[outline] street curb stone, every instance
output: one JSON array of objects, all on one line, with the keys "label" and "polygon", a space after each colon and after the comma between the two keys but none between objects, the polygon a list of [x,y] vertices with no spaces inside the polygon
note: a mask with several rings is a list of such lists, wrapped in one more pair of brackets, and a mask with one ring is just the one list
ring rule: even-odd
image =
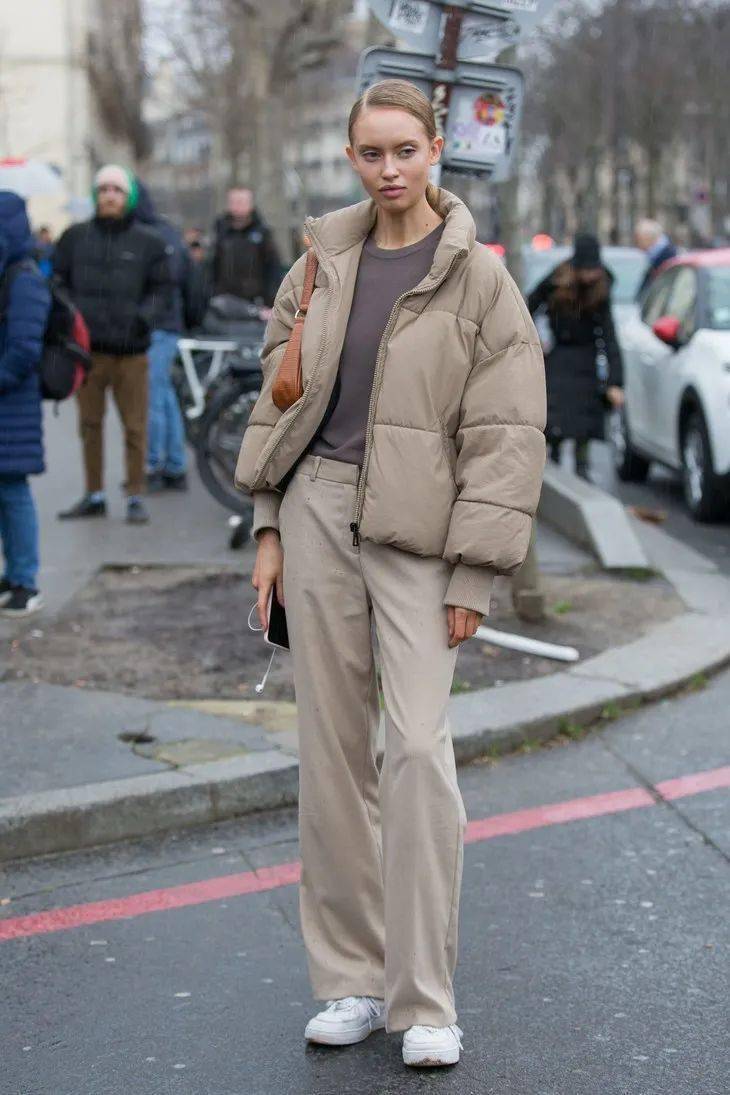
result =
[{"label": "street curb stone", "polygon": [[71,850],[140,837],[173,828],[213,822],[263,809],[294,805],[297,799],[298,765],[292,758],[272,750],[233,759],[176,770],[39,793],[0,800],[0,861]]}]

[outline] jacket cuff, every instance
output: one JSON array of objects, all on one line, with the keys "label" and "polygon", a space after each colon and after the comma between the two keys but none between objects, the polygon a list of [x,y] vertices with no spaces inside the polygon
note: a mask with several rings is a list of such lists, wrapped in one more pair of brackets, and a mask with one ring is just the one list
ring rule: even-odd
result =
[{"label": "jacket cuff", "polygon": [[470,565],[463,563],[458,563],[455,567],[444,598],[444,604],[476,611],[485,615],[489,614],[492,589],[496,571],[486,566]]},{"label": "jacket cuff", "polygon": [[253,492],[254,505],[253,514],[252,538],[256,539],[259,532],[266,528],[272,528],[278,531],[279,527],[279,509],[282,497],[280,493],[268,490],[258,490]]}]

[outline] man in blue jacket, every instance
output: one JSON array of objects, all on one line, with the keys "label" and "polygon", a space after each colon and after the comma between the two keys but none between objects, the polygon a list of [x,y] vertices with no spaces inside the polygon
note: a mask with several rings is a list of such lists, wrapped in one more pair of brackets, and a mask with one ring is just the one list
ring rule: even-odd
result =
[{"label": "man in blue jacket", "polygon": [[183,419],[172,379],[172,368],[176,353],[178,340],[186,328],[195,326],[202,321],[206,301],[202,265],[194,262],[180,232],[171,222],[157,212],[147,187],[138,179],[138,196],[135,212],[136,220],[157,232],[165,242],[172,285],[165,307],[157,316],[148,353],[149,363],[149,410],[147,464],[147,491],[187,490],[187,460]]},{"label": "man in blue jacket", "polygon": [[652,219],[646,218],[639,221],[635,227],[634,234],[636,245],[646,253],[648,262],[643,278],[637,293],[637,300],[641,299],[660,267],[667,261],[677,255],[677,250],[659,222]]},{"label": "man in blue jacket", "polygon": [[0,191],[0,298],[3,302],[0,317],[0,535],[5,562],[4,576],[0,582],[0,616],[22,618],[40,610],[42,602],[37,583],[39,564],[39,541],[37,515],[27,476],[44,472],[41,395],[38,369],[50,304],[50,294],[43,275],[27,261],[10,277],[8,268],[29,258],[35,247],[23,199],[10,191]]}]

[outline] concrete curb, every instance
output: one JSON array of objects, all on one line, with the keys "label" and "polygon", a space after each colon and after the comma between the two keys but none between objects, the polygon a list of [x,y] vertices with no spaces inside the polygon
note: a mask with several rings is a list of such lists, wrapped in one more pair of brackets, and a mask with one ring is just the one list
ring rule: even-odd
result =
[{"label": "concrete curb", "polygon": [[[655,565],[660,566],[686,604],[689,611],[656,627],[650,633],[555,674],[525,682],[456,695],[450,700],[449,715],[457,761],[462,764],[484,756],[494,756],[587,726],[605,714],[615,716],[623,710],[675,692],[699,676],[714,673],[730,663],[730,581],[718,573],[710,561],[666,535],[661,529],[636,522],[633,530]],[[0,861],[78,849],[152,834],[179,827],[209,823],[297,803],[298,760],[282,751],[263,749],[241,757],[169,771],[0,800]]]},{"label": "concrete curb", "polygon": [[159,773],[0,800],[0,861],[84,848],[147,835],[174,828],[213,822],[260,810],[292,805],[297,802],[298,764],[295,759],[273,750],[230,760]]},{"label": "concrete curb", "polygon": [[625,508],[616,498],[564,468],[548,461],[545,470],[538,511],[539,517],[556,528],[575,543],[592,550],[605,569],[648,569],[650,564]]}]

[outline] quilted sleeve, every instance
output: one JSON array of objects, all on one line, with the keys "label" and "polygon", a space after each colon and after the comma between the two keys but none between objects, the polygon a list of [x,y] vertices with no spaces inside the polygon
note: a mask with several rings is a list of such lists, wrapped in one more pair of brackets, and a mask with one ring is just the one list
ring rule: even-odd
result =
[{"label": "quilted sleeve", "polygon": [[462,397],[456,440],[457,455],[456,478],[458,494],[454,503],[443,557],[456,566],[444,602],[487,613],[493,575],[514,573],[523,563],[529,544],[533,517],[537,509],[545,461],[546,388],[543,357],[539,340],[525,303],[509,273],[501,266],[496,272],[495,291],[481,323],[476,343],[475,358]]}]

